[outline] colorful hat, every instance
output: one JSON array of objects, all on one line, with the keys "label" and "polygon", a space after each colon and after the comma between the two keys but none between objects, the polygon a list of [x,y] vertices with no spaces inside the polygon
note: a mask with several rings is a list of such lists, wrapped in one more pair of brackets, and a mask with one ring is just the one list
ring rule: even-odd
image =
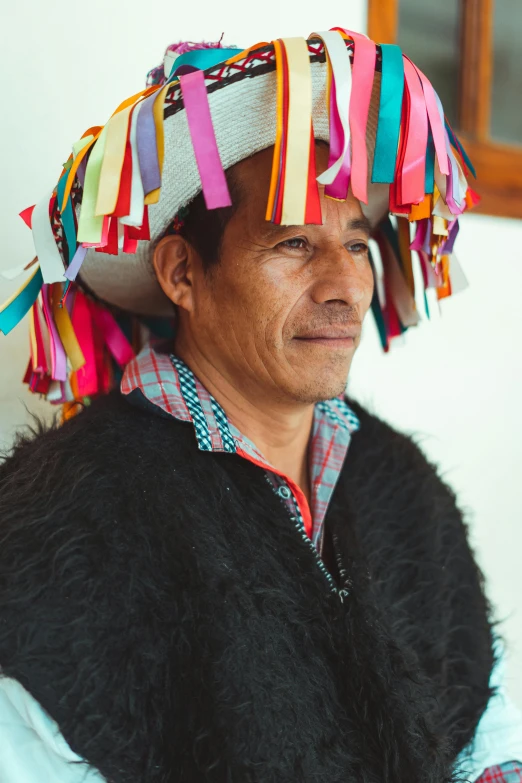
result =
[{"label": "colorful hat", "polygon": [[[385,352],[391,339],[419,321],[415,298],[413,259],[419,262],[425,289],[434,288],[439,299],[456,291],[450,280],[450,258],[458,228],[458,216],[478,200],[466,181],[472,164],[445,118],[441,102],[427,78],[396,45],[378,45],[362,34],[336,28],[304,38],[285,38],[243,49],[215,44],[179,44],[168,47],[163,65],[149,72],[146,89],[122,102],[104,126],[90,127],[75,144],[53,191],[20,215],[32,229],[36,253],[27,282],[0,308],[0,330],[6,334],[29,312],[30,358],[24,381],[54,403],[77,403],[108,391],[120,378],[122,369],[146,340],[174,334],[173,307],[154,277],[152,250],[176,217],[202,191],[208,210],[231,204],[224,170],[274,144],[272,175],[266,218],[274,223],[299,225],[322,222],[318,181],[325,186],[325,196],[346,200],[349,186],[376,228],[380,262],[372,307]],[[329,167],[316,181],[314,138],[329,143]],[[451,272],[463,277],[453,258]]]}]

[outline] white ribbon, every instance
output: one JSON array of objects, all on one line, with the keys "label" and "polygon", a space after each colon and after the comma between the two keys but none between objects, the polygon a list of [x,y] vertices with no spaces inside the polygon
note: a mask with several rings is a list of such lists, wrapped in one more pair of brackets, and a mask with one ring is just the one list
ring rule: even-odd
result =
[{"label": "white ribbon", "polygon": [[51,224],[49,213],[49,205],[53,191],[50,191],[35,207],[32,214],[32,231],[35,250],[40,265],[44,283],[62,282],[65,278],[64,273],[64,264],[56,243]]},{"label": "white ribbon", "polygon": [[135,107],[132,114],[130,130],[130,142],[132,154],[132,173],[131,188],[130,211],[128,216],[120,218],[119,223],[130,226],[139,227],[142,225],[145,195],[140,171],[137,142],[137,122],[142,103],[141,100]]},{"label": "white ribbon", "polygon": [[316,34],[323,40],[330,61],[332,72],[332,78],[335,83],[337,112],[343,129],[344,139],[342,152],[337,160],[316,179],[320,184],[327,185],[333,183],[342,166],[350,141],[349,110],[352,86],[352,72],[349,52],[342,36],[338,31],[327,31]]}]

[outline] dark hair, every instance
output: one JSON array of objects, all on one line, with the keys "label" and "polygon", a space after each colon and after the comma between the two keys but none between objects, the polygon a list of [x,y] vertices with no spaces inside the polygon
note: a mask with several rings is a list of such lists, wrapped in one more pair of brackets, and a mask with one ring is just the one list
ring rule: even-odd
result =
[{"label": "dark hair", "polygon": [[237,209],[241,194],[239,184],[231,168],[225,174],[232,202],[232,206],[208,210],[201,191],[189,204],[183,219],[183,223],[178,233],[190,243],[202,260],[203,268],[206,273],[219,262],[220,258],[223,237],[226,226]]}]

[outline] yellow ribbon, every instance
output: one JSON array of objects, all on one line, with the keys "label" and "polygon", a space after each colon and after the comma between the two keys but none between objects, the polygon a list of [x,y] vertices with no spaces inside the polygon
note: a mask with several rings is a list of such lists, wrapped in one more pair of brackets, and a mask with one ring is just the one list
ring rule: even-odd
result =
[{"label": "yellow ribbon", "polygon": [[286,50],[289,74],[289,110],[288,117],[285,180],[282,209],[281,225],[303,225],[305,220],[310,148],[310,132],[312,113],[312,84],[308,45],[304,38],[284,38],[283,43]]},{"label": "yellow ribbon", "polygon": [[110,215],[114,212],[117,202],[125,153],[130,114],[134,105],[130,105],[113,116],[106,125],[106,137],[103,158],[101,165],[97,193],[97,199],[95,209],[95,217]]},{"label": "yellow ribbon", "polygon": [[72,368],[75,372],[86,363],[83,353],[76,337],[68,311],[65,305],[59,308],[59,304],[62,293],[62,284],[59,283],[52,286],[52,307],[54,320],[62,343],[67,356],[71,363]]},{"label": "yellow ribbon", "polygon": [[73,162],[68,174],[62,202],[60,209],[62,213],[65,209],[77,171],[81,162],[89,150],[97,140],[102,130],[102,126],[96,126],[96,127],[88,129],[81,138],[92,136],[91,140],[82,147],[79,151]]}]

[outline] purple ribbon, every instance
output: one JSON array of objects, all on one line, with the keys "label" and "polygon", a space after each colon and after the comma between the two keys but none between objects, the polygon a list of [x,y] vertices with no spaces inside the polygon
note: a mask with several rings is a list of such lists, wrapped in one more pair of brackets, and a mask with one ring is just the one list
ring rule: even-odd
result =
[{"label": "purple ribbon", "polygon": [[452,253],[455,241],[457,237],[459,230],[459,223],[457,219],[449,225],[449,232],[448,237],[441,247],[440,251],[440,255],[448,255]]},{"label": "purple ribbon", "polygon": [[137,122],[136,135],[136,140],[140,170],[145,196],[161,186],[161,175],[159,167],[158,151],[157,147],[156,130],[154,119],[153,108],[158,93],[155,92],[142,101]]},{"label": "purple ribbon", "polygon": [[77,249],[71,262],[67,268],[64,273],[66,278],[70,280],[70,281],[74,281],[78,273],[87,252],[88,248],[83,246],[84,245],[79,245]]}]

